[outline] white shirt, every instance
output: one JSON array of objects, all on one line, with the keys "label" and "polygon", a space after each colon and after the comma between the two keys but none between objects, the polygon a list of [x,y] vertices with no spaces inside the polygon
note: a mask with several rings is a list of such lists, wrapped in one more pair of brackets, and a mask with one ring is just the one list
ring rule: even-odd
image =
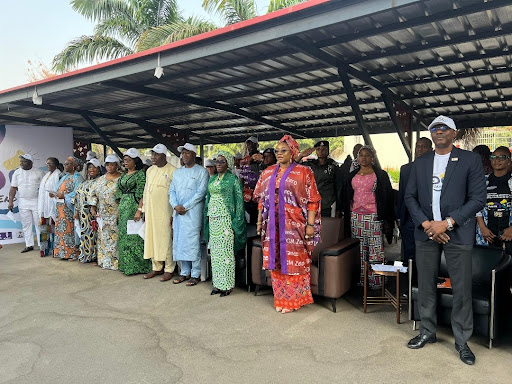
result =
[{"label": "white shirt", "polygon": [[18,168],[14,173],[12,177],[11,186],[18,188],[18,193],[19,199],[38,199],[38,193],[40,184],[44,174],[42,171],[33,167],[29,170],[23,170],[22,168]]},{"label": "white shirt", "polygon": [[432,195],[432,208],[433,216],[435,221],[442,221],[440,202],[441,194],[445,173],[450,156],[450,153],[444,155],[440,155],[435,153],[433,169],[433,177],[432,184],[433,188]]},{"label": "white shirt", "polygon": [[38,211],[40,216],[46,218],[51,218],[55,219],[56,215],[56,203],[55,199],[50,197],[48,190],[56,191],[56,187],[59,181],[60,172],[57,168],[53,173],[47,172],[40,183],[38,201]]}]

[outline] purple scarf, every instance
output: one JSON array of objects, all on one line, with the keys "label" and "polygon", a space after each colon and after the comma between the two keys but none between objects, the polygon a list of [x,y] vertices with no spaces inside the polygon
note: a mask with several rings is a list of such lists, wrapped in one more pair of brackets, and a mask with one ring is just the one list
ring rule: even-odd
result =
[{"label": "purple scarf", "polygon": [[[287,274],[286,240],[285,235],[285,212],[284,189],[286,178],[295,166],[296,162],[293,162],[285,171],[281,179],[279,186],[278,198],[279,220],[280,255],[281,265],[281,273]],[[277,173],[280,168],[278,164],[270,179],[269,186],[270,201],[269,204],[269,222],[268,226],[269,238],[269,269],[271,270],[275,269],[276,243],[275,238],[276,234],[275,221],[275,190]]]}]

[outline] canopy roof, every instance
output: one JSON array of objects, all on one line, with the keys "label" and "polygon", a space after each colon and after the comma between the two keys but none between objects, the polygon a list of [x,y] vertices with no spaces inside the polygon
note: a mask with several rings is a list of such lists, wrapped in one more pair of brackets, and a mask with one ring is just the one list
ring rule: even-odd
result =
[{"label": "canopy roof", "polygon": [[[288,132],[298,138],[309,138],[361,134],[398,132],[405,145],[401,114],[409,114],[423,129],[438,113],[452,116],[460,128],[508,125],[512,122],[511,112],[512,78],[510,45],[512,41],[512,3],[508,0],[431,0],[427,1],[391,0],[314,0],[290,8],[178,42],[38,82],[0,92],[0,123],[62,126],[73,127],[77,139],[123,147],[149,147],[163,135],[185,134],[191,143],[241,142],[249,135],[257,135],[260,140],[273,140]],[[37,86],[37,94],[43,97],[43,105],[34,105],[32,96]],[[159,79],[153,75],[159,61],[165,74]]]}]

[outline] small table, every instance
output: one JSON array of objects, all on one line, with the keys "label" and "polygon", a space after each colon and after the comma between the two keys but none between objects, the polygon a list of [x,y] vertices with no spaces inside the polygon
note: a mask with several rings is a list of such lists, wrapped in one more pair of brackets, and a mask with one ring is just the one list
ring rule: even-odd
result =
[{"label": "small table", "polygon": [[386,271],[373,271],[375,274],[383,276],[391,276],[396,278],[396,296],[392,294],[389,290],[385,288],[385,278],[383,278],[382,287],[380,296],[368,296],[368,273],[372,265],[365,261],[364,264],[364,287],[363,304],[364,312],[367,313],[367,305],[384,305],[391,304],[396,310],[396,318],[398,325],[400,322],[401,304],[404,304],[408,301],[404,298],[400,298],[400,270],[397,268],[396,272]]}]

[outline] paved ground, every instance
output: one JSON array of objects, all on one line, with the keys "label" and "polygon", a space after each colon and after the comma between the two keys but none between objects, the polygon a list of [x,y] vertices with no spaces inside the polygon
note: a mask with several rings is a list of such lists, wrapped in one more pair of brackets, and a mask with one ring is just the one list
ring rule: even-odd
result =
[{"label": "paved ground", "polygon": [[143,280],[141,276],[127,277],[118,272],[104,271],[94,266],[47,258],[41,259],[36,252],[20,255],[21,245],[12,245],[0,250],[0,383],[263,383],[438,383],[512,383],[512,343],[498,345],[490,351],[485,346],[485,340],[473,338],[470,344],[477,357],[477,364],[471,367],[463,364],[454,350],[452,337],[448,329],[439,331],[439,343],[414,351],[406,348],[407,341],[416,334],[404,315],[402,324],[396,325],[392,309],[372,308],[370,313],[364,314],[361,309],[342,299],[338,300],[338,313],[332,313],[328,308],[328,300],[321,300],[295,313],[283,315],[273,311],[271,294],[256,297],[238,288],[228,298],[210,297],[210,284],[202,283],[195,287]]}]

